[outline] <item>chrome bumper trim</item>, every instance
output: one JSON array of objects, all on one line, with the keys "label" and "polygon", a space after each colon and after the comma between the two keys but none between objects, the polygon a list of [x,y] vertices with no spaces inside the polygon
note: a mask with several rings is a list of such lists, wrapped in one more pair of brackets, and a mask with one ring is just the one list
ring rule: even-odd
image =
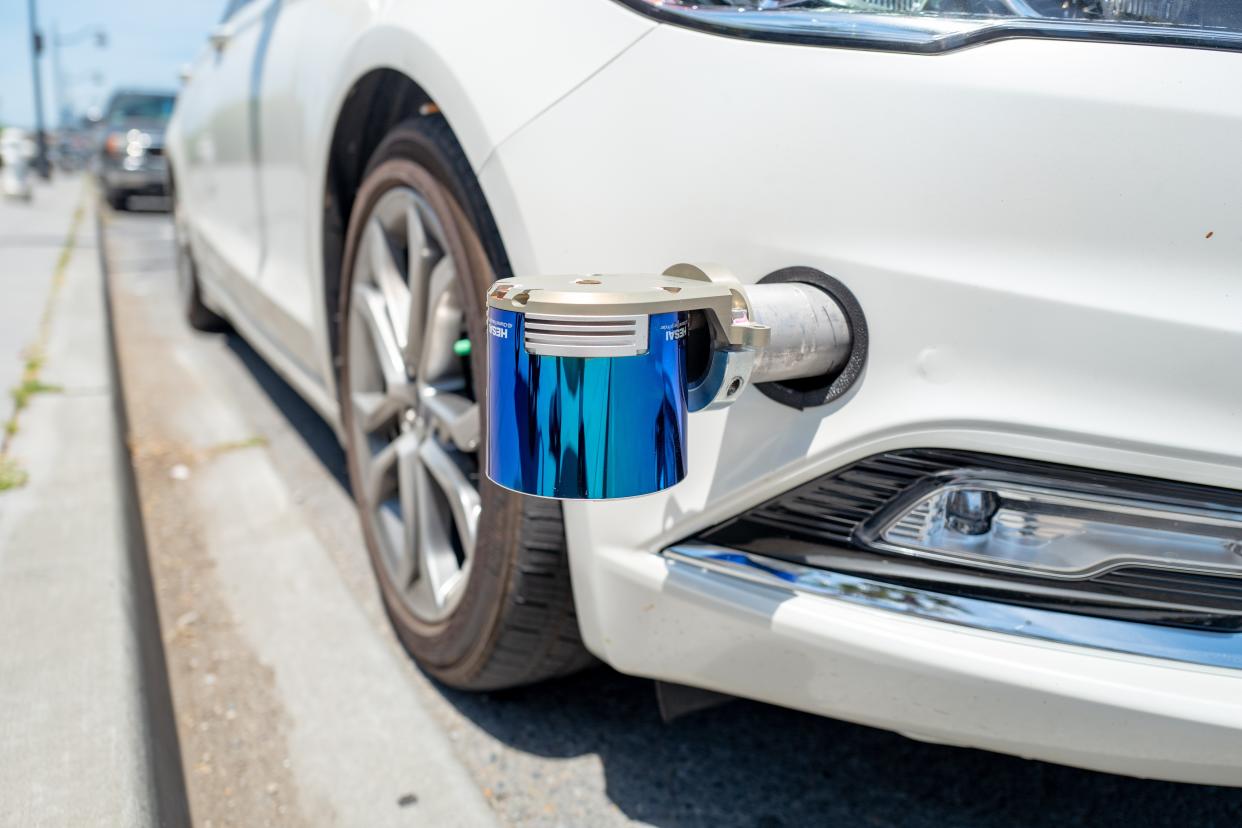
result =
[{"label": "chrome bumper trim", "polygon": [[1242,669],[1242,633],[1227,633],[1152,625],[1023,607],[896,585],[806,566],[713,545],[682,542],[663,551],[671,571],[690,566],[710,575],[791,594],[804,594],[970,628],[1083,647],[1212,667]]}]

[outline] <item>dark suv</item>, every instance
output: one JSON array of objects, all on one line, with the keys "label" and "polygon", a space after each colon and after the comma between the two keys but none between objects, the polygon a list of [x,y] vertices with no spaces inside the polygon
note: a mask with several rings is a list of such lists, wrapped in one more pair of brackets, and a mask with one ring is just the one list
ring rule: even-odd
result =
[{"label": "dark suv", "polygon": [[114,209],[125,209],[129,195],[165,195],[167,191],[167,173],[164,155],[164,132],[175,102],[175,92],[122,90],[112,94],[101,125],[103,137],[100,151],[98,172],[105,198]]}]

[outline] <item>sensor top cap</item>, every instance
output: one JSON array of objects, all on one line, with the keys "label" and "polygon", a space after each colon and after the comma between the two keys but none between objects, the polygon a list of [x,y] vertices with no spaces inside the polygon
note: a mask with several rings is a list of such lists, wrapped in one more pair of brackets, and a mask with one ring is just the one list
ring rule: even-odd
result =
[{"label": "sensor top cap", "polygon": [[525,277],[498,281],[488,290],[487,305],[492,308],[537,317],[595,317],[620,318],[695,311],[704,311],[721,341],[735,347],[758,348],[768,344],[770,328],[752,320],[746,296],[734,279],[722,270],[715,276],[708,267],[676,265],[661,274],[604,274]]}]

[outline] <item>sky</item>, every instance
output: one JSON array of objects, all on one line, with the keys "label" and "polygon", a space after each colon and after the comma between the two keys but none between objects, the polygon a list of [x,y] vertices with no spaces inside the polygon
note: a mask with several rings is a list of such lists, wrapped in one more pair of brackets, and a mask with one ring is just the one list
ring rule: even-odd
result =
[{"label": "sky", "polygon": [[[101,105],[115,86],[177,89],[179,68],[192,60],[206,41],[207,34],[221,17],[227,0],[36,0],[38,21],[46,40],[42,63],[44,116],[49,127],[56,125],[58,110],[50,40],[55,27],[65,36],[99,24],[108,32],[107,48],[99,49],[89,37],[60,50],[67,94],[79,114],[91,105]],[[34,115],[27,0],[0,0],[0,124],[33,127]],[[102,76],[100,85],[93,82],[96,71]]]}]

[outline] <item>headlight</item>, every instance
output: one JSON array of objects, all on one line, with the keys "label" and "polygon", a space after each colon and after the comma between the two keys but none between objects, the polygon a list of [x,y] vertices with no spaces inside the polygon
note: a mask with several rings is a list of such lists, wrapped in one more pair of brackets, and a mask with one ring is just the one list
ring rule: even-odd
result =
[{"label": "headlight", "polygon": [[994,39],[1021,37],[1102,40],[1242,50],[1242,3],[1237,0],[623,0],[627,5],[666,21],[733,36],[829,45],[937,53]]},{"label": "headlight", "polygon": [[146,150],[151,144],[151,139],[150,135],[140,130],[134,129],[130,129],[126,135],[126,152],[129,157],[140,157],[145,154]]}]

